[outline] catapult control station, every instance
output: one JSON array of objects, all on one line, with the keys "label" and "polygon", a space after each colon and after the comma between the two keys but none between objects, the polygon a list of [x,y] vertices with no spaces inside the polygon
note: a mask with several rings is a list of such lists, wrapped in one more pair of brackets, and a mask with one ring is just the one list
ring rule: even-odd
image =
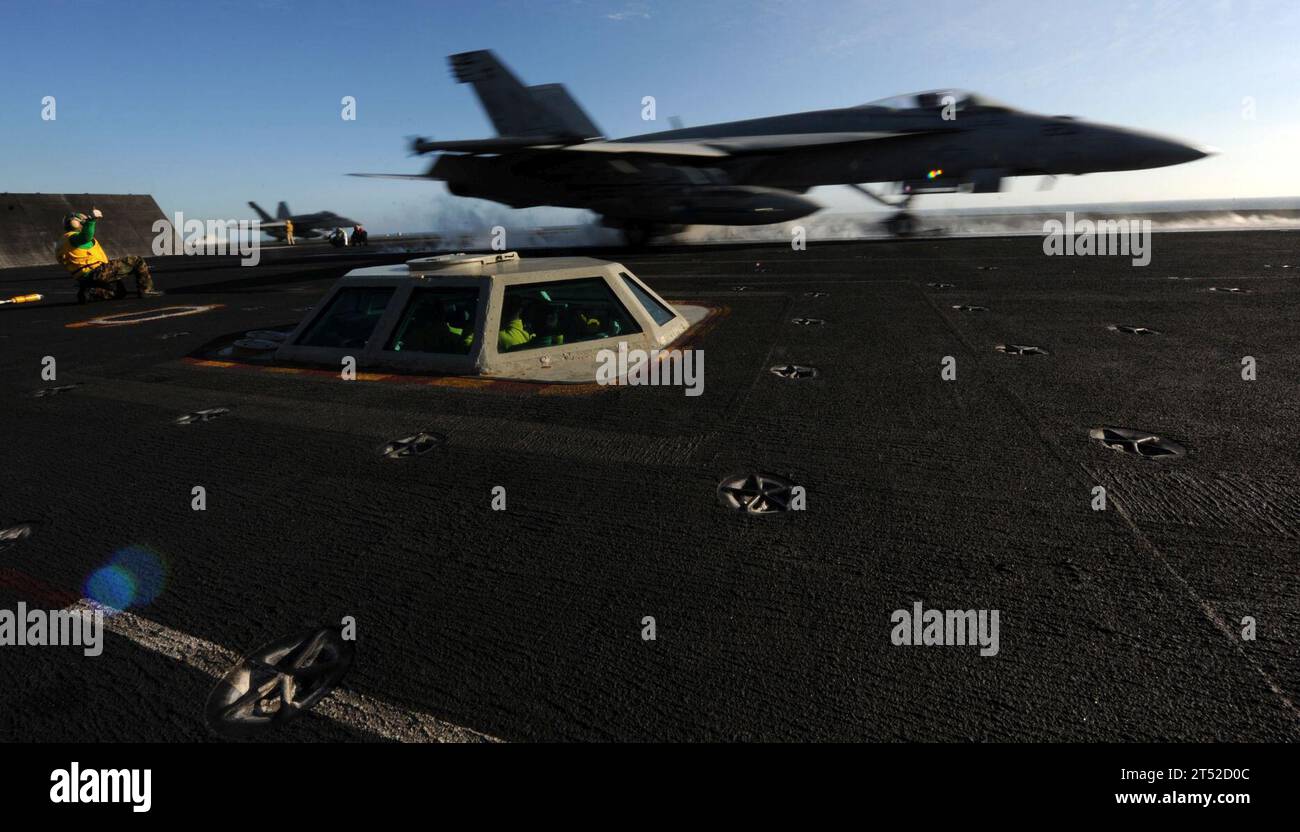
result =
[{"label": "catapult control station", "polygon": [[404,264],[357,269],[346,274],[274,351],[274,361],[335,365],[350,355],[360,368],[562,382],[590,382],[596,377],[597,355],[601,350],[666,348],[709,313],[704,307],[673,308],[620,263],[580,257],[522,259],[514,251],[488,254],[457,254],[415,259]]}]

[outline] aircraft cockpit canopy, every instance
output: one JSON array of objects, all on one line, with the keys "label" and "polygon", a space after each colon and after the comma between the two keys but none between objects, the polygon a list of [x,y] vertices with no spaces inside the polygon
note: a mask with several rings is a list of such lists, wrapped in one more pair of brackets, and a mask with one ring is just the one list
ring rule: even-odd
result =
[{"label": "aircraft cockpit canopy", "polygon": [[947,102],[946,98],[951,97],[957,111],[981,109],[1006,111],[1014,109],[1007,105],[983,95],[965,90],[948,89],[919,92],[894,96],[859,105],[864,108],[875,108],[895,111],[916,110],[938,110],[944,107]]}]

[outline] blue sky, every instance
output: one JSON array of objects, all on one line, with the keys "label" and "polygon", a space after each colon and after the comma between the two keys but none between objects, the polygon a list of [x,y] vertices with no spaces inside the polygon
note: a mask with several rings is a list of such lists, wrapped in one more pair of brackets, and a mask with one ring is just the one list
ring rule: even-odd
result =
[{"label": "blue sky", "polygon": [[[455,221],[467,208],[431,183],[353,179],[349,171],[418,172],[426,163],[406,156],[403,137],[474,138],[493,134],[469,87],[453,83],[444,58],[452,52],[491,47],[526,83],[563,82],[609,136],[666,128],[669,115],[694,124],[860,103],[898,93],[938,87],[971,88],[1019,107],[1153,130],[1220,147],[1223,155],[1174,169],[1062,179],[1051,193],[1039,193],[1033,180],[1017,182],[1009,193],[965,198],[963,204],[1300,195],[1300,4],[1289,0],[1182,0],[826,2],[591,0],[368,2],[26,2],[0,0],[4,80],[0,88],[0,191],[152,193],[166,212],[217,218],[251,217],[249,198],[271,208],[283,198],[297,211],[329,209],[367,221],[372,230],[423,230]],[[815,190],[813,196],[835,209],[869,207],[845,188]],[[641,97],[656,96],[660,124],[640,120]],[[41,120],[41,99],[52,94],[57,99],[57,120]],[[357,121],[339,118],[344,95],[357,98]],[[574,214],[557,212],[520,220],[564,220]],[[1255,118],[1243,117],[1246,98],[1254,99]]]}]

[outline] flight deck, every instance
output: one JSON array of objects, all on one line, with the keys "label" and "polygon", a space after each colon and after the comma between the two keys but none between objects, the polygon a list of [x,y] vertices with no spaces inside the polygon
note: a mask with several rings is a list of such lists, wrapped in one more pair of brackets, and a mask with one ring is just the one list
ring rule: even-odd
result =
[{"label": "flight deck", "polygon": [[[0,541],[1,605],[64,609],[114,601],[101,656],[57,648],[0,650],[0,718],[3,741],[219,741],[203,718],[208,694],[238,657],[311,626],[355,623],[355,656],[342,684],[303,716],[254,736],[266,740],[1081,740],[1296,741],[1299,737],[1300,462],[1295,433],[1300,251],[1291,232],[1155,234],[1149,267],[1115,257],[1045,257],[1039,237],[978,238],[694,247],[577,253],[620,261],[665,303],[711,310],[689,346],[707,355],[702,396],[671,386],[560,385],[389,371],[358,373],[213,359],[214,347],[253,333],[291,331],[351,269],[402,263],[413,254],[306,248],[242,269],[235,258],[195,257],[154,260],[161,298],[78,305],[69,279],[55,268],[0,271],[0,296],[43,292],[44,302],[0,308],[0,410],[4,440],[0,529],[27,528]],[[892,613],[923,608],[1000,610],[998,654],[967,647],[900,647],[891,642]],[[750,480],[802,488],[804,507],[724,499]]]}]

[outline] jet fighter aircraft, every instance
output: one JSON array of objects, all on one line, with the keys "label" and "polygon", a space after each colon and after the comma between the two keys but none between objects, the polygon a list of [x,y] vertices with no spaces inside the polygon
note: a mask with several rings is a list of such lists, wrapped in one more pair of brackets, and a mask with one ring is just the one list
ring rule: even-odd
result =
[{"label": "jet fighter aircraft", "polygon": [[[413,139],[414,154],[439,154],[424,174],[353,174],[389,178],[443,180],[452,194],[492,200],[512,207],[561,206],[592,210],[635,245],[690,224],[753,225],[785,222],[813,213],[822,207],[804,194],[815,186],[843,184],[898,210],[888,225],[901,234],[913,227],[907,207],[915,194],[998,191],[1008,177],[1076,174],[1156,168],[1200,159],[1210,151],[1172,138],[1060,116],[1024,112],[974,93],[951,89],[924,92],[847,107],[677,129],[608,140],[561,84],[525,86],[489,51],[473,51],[449,57],[457,81],[471,84],[498,134],[495,138],[472,140]],[[893,185],[895,198],[867,184]]]},{"label": "jet fighter aircraft", "polygon": [[296,215],[292,214],[285,201],[278,202],[276,217],[272,217],[255,202],[251,201],[247,204],[260,216],[259,230],[277,240],[286,240],[286,220],[293,222],[295,237],[308,238],[323,237],[338,228],[350,228],[359,224],[355,221],[327,211]]}]

